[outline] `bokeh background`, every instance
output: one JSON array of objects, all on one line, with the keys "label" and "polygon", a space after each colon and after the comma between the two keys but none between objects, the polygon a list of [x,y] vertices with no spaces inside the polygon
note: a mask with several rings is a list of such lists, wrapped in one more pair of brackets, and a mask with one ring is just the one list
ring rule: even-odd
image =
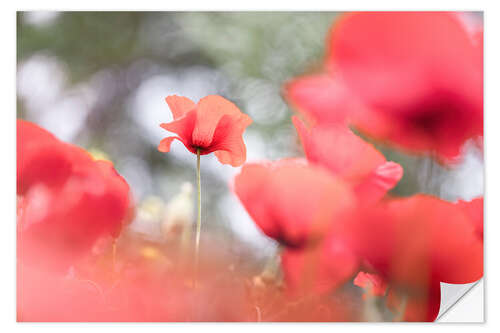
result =
[{"label": "bokeh background", "polygon": [[[247,161],[303,156],[300,144],[290,118],[293,111],[282,98],[282,85],[290,78],[315,69],[321,64],[325,39],[329,28],[340,14],[332,12],[110,12],[17,12],[17,117],[32,121],[47,129],[63,140],[79,145],[99,157],[110,159],[131,186],[138,209],[136,217],[130,228],[152,239],[158,238],[167,203],[178,195],[184,182],[195,183],[196,158],[176,140],[169,154],[158,153],[156,146],[168,133],[159,127],[159,123],[172,121],[172,117],[164,98],[172,94],[187,96],[195,101],[209,94],[219,94],[231,100],[255,121],[244,134],[248,152]],[[254,254],[264,257],[274,250],[275,244],[261,234],[230,190],[231,179],[240,169],[221,165],[212,155],[202,156],[203,228],[227,234],[228,246],[237,255],[242,248],[259,250]],[[471,143],[464,147],[465,160],[452,169],[446,169],[424,156],[412,156],[377,145],[389,160],[394,160],[404,167],[404,177],[392,194],[406,196],[419,192],[432,193],[448,200],[469,199],[483,194],[483,155]],[[464,22],[483,20],[479,13],[463,13]]]}]

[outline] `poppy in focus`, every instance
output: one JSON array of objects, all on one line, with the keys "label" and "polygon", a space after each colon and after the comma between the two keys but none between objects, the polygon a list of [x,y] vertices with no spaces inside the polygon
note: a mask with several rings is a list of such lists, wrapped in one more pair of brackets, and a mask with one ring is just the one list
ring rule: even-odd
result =
[{"label": "poppy in focus", "polygon": [[169,123],[163,123],[159,126],[178,135],[165,138],[160,143],[157,149],[161,152],[169,152],[171,144],[174,139],[180,140],[191,153],[203,155],[214,152],[219,161],[223,164],[229,164],[235,167],[244,163],[246,159],[246,147],[242,137],[244,131],[252,122],[251,118],[240,111],[236,105],[221,96],[211,95],[203,98],[196,104],[188,98],[174,95],[166,97],[166,101],[171,110],[174,120]]}]

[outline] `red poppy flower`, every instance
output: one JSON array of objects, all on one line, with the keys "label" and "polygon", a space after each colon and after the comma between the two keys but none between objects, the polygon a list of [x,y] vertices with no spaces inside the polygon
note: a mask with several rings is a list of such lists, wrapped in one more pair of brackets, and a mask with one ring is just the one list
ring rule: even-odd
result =
[{"label": "red poppy flower", "polygon": [[392,188],[396,185],[403,175],[403,168],[395,162],[387,162],[384,156],[370,144],[364,141],[343,125],[332,125],[324,126],[319,124],[308,129],[300,119],[294,116],[292,119],[301,140],[308,161],[325,167],[337,176],[343,179],[353,187],[359,199],[360,204],[373,203],[380,199]]},{"label": "red poppy flower", "polygon": [[348,185],[321,167],[308,165],[302,160],[291,159],[274,162],[245,164],[242,168],[241,173],[236,176],[234,182],[234,191],[254,221],[265,234],[285,245],[293,247],[300,247],[320,237],[334,220],[353,207],[355,201],[352,193]]},{"label": "red poppy flower", "polygon": [[283,272],[288,290],[292,295],[300,295],[312,293],[322,293],[334,290],[352,278],[359,268],[360,260],[352,250],[345,243],[341,237],[337,237],[336,233],[331,233],[314,246],[302,248],[285,248],[281,256]]},{"label": "red poppy flower", "polygon": [[[361,212],[359,220],[353,220],[349,228],[350,240],[345,241],[363,261],[364,266],[371,273],[378,273],[402,297],[406,297],[427,309],[432,309],[432,313],[438,315],[434,306],[440,302],[432,288],[438,288],[440,282],[453,283],[469,283],[477,280],[483,276],[483,243],[477,236],[472,218],[458,205],[425,195],[416,195],[409,198],[389,200],[375,207],[369,212]],[[420,317],[420,320],[425,320],[429,317]],[[425,300],[415,300],[425,296]]]},{"label": "red poppy flower", "polygon": [[404,283],[416,284],[420,283],[427,284],[429,279],[436,279],[442,282],[451,283],[468,283],[478,280],[483,274],[483,244],[476,236],[475,230],[469,216],[463,213],[462,209],[455,204],[428,195],[416,195],[409,198],[390,200],[362,218],[360,223],[353,228],[356,232],[355,241],[362,257],[366,259],[380,273],[390,275],[392,281],[400,281]]},{"label": "red poppy flower", "polygon": [[434,321],[439,313],[441,297],[440,290],[440,285],[439,281],[433,281],[431,285],[424,288],[414,289],[409,289],[405,288],[401,289],[388,285],[388,281],[380,275],[373,273],[359,272],[353,282],[356,285],[366,290],[366,293],[362,296],[365,300],[367,295],[378,297],[386,296],[385,301],[386,306],[394,312],[394,320],[407,321]]},{"label": "red poppy flower", "polygon": [[424,321],[431,322],[436,319],[440,309],[441,297],[440,283],[437,281],[433,281],[429,286],[423,289],[413,290],[410,294],[408,290],[399,290],[395,288],[389,289],[386,302],[387,306],[395,312],[398,319],[409,322],[420,322]]},{"label": "red poppy flower", "polygon": [[239,166],[246,161],[246,147],[243,140],[242,135],[247,126],[253,121],[247,115],[242,113],[233,103],[220,96],[212,95],[203,98],[196,104],[186,97],[173,95],[167,97],[166,101],[170,107],[174,120],[169,123],[163,123],[159,125],[166,130],[177,134],[178,136],[167,137],[160,142],[158,149],[162,152],[168,152],[173,139],[179,139],[191,153],[197,154],[198,148],[202,156],[214,152],[219,161],[223,164],[229,164],[233,166]]},{"label": "red poppy flower", "polygon": [[483,240],[483,218],[484,214],[483,209],[483,201],[484,201],[482,197],[476,198],[470,201],[464,201],[460,200],[455,204],[459,207],[462,208],[464,212],[469,218],[475,229],[477,237]]},{"label": "red poppy flower", "polygon": [[129,186],[115,170],[110,162],[92,160],[91,156],[81,148],[59,141],[48,132],[29,122],[18,120],[17,129],[18,172],[17,177],[19,201],[18,214],[18,256],[24,261],[33,264],[39,264],[58,269],[65,269],[75,260],[90,250],[95,241],[102,236],[108,235],[117,237],[122,227],[122,223],[127,215],[129,206]]},{"label": "red poppy flower", "polygon": [[65,146],[60,144],[56,137],[47,131],[32,123],[25,121],[17,120],[17,141],[16,145],[17,155],[17,190],[18,194],[24,194],[31,185],[35,183],[43,183],[51,186],[60,184],[65,181],[71,172],[72,164],[66,153],[67,150]]},{"label": "red poppy flower", "polygon": [[483,105],[482,32],[471,35],[455,14],[439,12],[364,12],[344,15],[333,27],[329,38],[324,73],[295,79],[285,87],[285,95],[296,108],[323,124],[335,122],[349,122],[368,135],[414,152],[435,152],[441,161],[449,161],[459,155],[461,147],[465,141],[483,135]]},{"label": "red poppy flower", "polygon": [[355,118],[355,115],[360,114],[364,115],[363,110],[366,107],[355,94],[353,94],[339,78],[327,73],[320,73],[318,74],[311,74],[296,78],[285,84],[284,89],[284,95],[291,105],[311,122],[314,123],[319,122],[323,125],[332,124],[344,124]]},{"label": "red poppy flower", "polygon": [[[355,92],[374,112],[364,120],[361,116],[355,124],[365,132],[380,139],[388,140],[402,147],[415,151],[434,151],[446,160],[457,156],[463,143],[468,139],[483,134],[483,94],[482,51],[456,15],[442,12],[423,12],[371,13],[365,12],[345,16],[333,27],[329,42],[330,51],[327,62],[342,78],[351,91]],[[374,117],[380,121],[374,124],[370,121]]]}]

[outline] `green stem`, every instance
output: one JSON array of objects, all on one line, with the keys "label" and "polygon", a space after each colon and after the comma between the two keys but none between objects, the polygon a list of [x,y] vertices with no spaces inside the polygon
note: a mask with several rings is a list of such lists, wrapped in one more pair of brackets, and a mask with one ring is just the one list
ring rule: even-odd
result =
[{"label": "green stem", "polygon": [[201,229],[201,184],[200,161],[200,150],[198,147],[197,152],[197,219],[196,230],[195,253],[195,272],[193,285],[196,287],[198,275],[199,255],[199,248]]}]

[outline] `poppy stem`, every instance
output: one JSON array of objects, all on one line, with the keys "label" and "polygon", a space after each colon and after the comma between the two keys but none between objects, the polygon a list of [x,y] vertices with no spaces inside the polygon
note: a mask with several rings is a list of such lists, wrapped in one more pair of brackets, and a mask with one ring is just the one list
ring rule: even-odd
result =
[{"label": "poppy stem", "polygon": [[200,150],[201,149],[197,148],[197,218],[196,229],[195,252],[195,270],[193,286],[196,288],[197,280],[198,276],[199,254],[199,248],[201,229],[201,184],[200,161]]}]

